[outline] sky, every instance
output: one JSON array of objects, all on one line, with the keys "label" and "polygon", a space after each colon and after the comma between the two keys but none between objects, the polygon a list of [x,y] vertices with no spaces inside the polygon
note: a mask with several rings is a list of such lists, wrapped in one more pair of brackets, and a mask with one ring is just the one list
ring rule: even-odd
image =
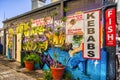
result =
[{"label": "sky", "polygon": [[[0,28],[4,27],[3,26],[2,21],[4,21],[5,20],[13,17],[24,13],[30,11],[32,9],[31,4],[31,0],[0,0]],[[50,0],[46,0],[46,4],[49,4],[50,2]]]}]

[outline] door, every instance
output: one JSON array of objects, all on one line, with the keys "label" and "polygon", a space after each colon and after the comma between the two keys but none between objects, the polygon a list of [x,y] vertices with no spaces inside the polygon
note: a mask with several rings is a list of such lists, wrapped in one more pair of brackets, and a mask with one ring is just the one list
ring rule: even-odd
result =
[{"label": "door", "polygon": [[12,59],[16,60],[16,55],[17,43],[16,45],[17,41],[17,35],[13,35],[13,44],[12,55]]},{"label": "door", "polygon": [[16,61],[20,62],[21,60],[21,34],[17,34],[17,38],[15,39],[17,39],[16,44],[16,54],[17,52],[16,57]]}]

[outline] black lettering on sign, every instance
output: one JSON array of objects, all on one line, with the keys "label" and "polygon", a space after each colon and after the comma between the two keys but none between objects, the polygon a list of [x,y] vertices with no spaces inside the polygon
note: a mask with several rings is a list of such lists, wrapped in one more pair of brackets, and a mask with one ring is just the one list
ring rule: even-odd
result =
[{"label": "black lettering on sign", "polygon": [[94,49],[95,49],[95,44],[91,43],[88,43],[87,48],[91,50]]},{"label": "black lettering on sign", "polygon": [[95,26],[94,21],[95,20],[92,20],[88,21],[88,27]]},{"label": "black lettering on sign", "polygon": [[94,57],[95,56],[94,51],[88,51],[88,56],[90,57]]},{"label": "black lettering on sign", "polygon": [[87,33],[90,34],[94,34],[95,33],[95,29],[93,28],[88,28]]},{"label": "black lettering on sign", "polygon": [[90,19],[90,16],[93,20],[95,18],[93,14],[95,13],[93,12],[89,14],[87,14],[87,19]]},{"label": "black lettering on sign", "polygon": [[93,36],[89,36],[88,40],[86,41],[89,42],[91,41],[95,42],[95,40]]}]

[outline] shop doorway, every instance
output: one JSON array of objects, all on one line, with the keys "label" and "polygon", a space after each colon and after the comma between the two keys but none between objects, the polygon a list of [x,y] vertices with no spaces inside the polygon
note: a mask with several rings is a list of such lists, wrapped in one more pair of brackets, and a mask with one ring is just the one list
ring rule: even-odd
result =
[{"label": "shop doorway", "polygon": [[13,35],[13,43],[12,52],[12,56],[11,54],[12,59],[16,60],[16,55],[17,43],[16,45],[17,41],[17,35],[15,35],[17,34]]}]

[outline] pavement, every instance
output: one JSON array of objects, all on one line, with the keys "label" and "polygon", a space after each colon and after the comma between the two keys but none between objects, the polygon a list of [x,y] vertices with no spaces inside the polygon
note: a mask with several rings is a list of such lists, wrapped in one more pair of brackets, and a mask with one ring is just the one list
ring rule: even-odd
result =
[{"label": "pavement", "polygon": [[10,68],[11,69],[15,70],[16,72],[24,74],[29,77],[34,79],[35,80],[43,80],[44,72],[45,71],[38,69],[40,70],[35,70],[29,71],[24,68],[26,67],[22,67],[20,63],[14,60],[6,60],[8,59],[4,56],[0,55],[0,64],[1,64]]},{"label": "pavement", "polygon": [[37,80],[33,78],[26,75],[22,73],[17,72],[14,70],[4,65],[0,64],[0,80]]},{"label": "pavement", "polygon": [[[37,70],[29,71],[24,68],[26,67],[22,67],[20,63],[14,60],[6,60],[8,59],[4,56],[0,55],[0,80],[44,80],[43,78],[44,76],[44,71],[42,70]],[[120,80],[120,68],[118,72],[119,72],[118,78],[117,76],[117,80]],[[6,78],[6,79],[2,77],[8,77],[8,76],[12,76],[8,79]],[[4,67],[9,67],[9,69],[8,69]],[[22,78],[21,77],[21,76],[25,78],[24,79]],[[13,75],[14,73],[14,77]],[[9,75],[6,75],[7,74]]]}]

